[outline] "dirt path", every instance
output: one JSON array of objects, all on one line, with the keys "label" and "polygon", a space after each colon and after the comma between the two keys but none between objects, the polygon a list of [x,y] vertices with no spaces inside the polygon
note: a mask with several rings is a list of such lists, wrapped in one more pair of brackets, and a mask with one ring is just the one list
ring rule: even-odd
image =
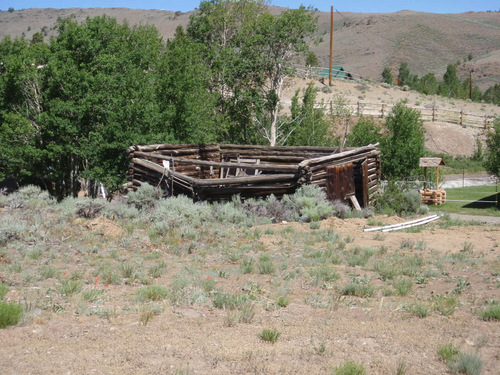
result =
[{"label": "dirt path", "polygon": [[455,214],[449,214],[450,217],[457,220],[466,221],[472,221],[485,223],[497,225],[500,225],[500,217],[488,216],[471,215]]}]

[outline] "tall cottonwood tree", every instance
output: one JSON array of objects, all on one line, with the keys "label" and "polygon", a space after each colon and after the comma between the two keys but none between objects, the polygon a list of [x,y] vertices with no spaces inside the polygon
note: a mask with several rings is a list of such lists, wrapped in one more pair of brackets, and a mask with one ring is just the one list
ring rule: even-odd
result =
[{"label": "tall cottonwood tree", "polygon": [[103,16],[89,19],[80,24],[73,20],[61,20],[58,26],[59,35],[46,44],[39,40],[30,44],[21,39],[10,43],[4,40],[1,47],[4,73],[0,79],[0,115],[2,119],[0,142],[8,141],[9,134],[23,134],[17,138],[20,153],[27,162],[22,163],[12,155],[0,162],[2,170],[19,178],[28,177],[46,187],[59,198],[78,192],[77,179],[81,177],[102,182],[109,188],[115,188],[126,179],[127,158],[125,151],[130,144],[152,142],[165,138],[166,129],[160,122],[155,94],[156,81],[155,68],[163,46],[156,28],[148,26],[139,26],[131,28],[126,24],[119,25],[115,19]]},{"label": "tall cottonwood tree", "polygon": [[242,47],[242,54],[244,58],[254,62],[254,66],[256,89],[260,96],[264,101],[260,115],[259,122],[260,128],[266,140],[273,146],[277,144],[281,135],[278,131],[278,121],[285,78],[294,72],[293,63],[296,58],[300,57],[304,58],[309,51],[309,44],[317,27],[317,17],[308,9],[302,7],[285,11],[278,17],[266,13],[259,17],[253,29],[255,33],[250,37],[246,38],[246,42]]},{"label": "tall cottonwood tree", "polygon": [[382,173],[385,178],[393,180],[396,179],[402,179],[408,176],[413,172],[418,169],[419,163],[419,158],[424,154],[424,136],[425,130],[423,126],[423,121],[419,111],[406,107],[404,102],[400,101],[394,107],[386,119],[386,126],[387,132],[382,136],[380,144],[382,155]]},{"label": "tall cottonwood tree", "polygon": [[199,12],[191,16],[187,29],[187,36],[200,45],[204,63],[209,69],[207,73],[207,90],[216,96],[215,108],[217,112],[219,127],[217,131],[221,141],[228,141],[236,143],[242,142],[249,143],[256,142],[255,131],[250,130],[254,114],[257,109],[255,102],[255,92],[251,76],[253,72],[252,62],[243,60],[241,52],[242,45],[248,37],[248,33],[253,31],[249,25],[255,25],[255,21],[265,10],[264,1],[258,0],[213,0],[200,2]]},{"label": "tall cottonwood tree", "polygon": [[[199,13],[191,17],[186,33],[196,41],[205,45],[205,61],[212,71],[210,90],[218,92],[219,97],[217,109],[223,117],[223,131],[226,135],[226,140],[249,142],[267,141],[270,145],[276,145],[280,136],[277,129],[284,79],[293,72],[293,60],[299,56],[305,58],[309,50],[308,43],[316,29],[316,18],[313,13],[303,7],[293,10],[288,10],[277,16],[270,14],[263,6],[263,2],[258,0],[239,1],[229,0],[213,0],[201,2]],[[260,130],[261,138],[257,137],[256,130]]]}]

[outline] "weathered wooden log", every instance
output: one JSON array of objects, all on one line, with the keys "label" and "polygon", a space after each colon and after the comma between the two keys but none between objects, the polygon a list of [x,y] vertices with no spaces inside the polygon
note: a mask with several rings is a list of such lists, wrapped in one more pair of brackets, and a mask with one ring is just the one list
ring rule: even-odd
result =
[{"label": "weathered wooden log", "polygon": [[135,150],[145,152],[149,152],[161,150],[184,150],[188,149],[192,150],[196,150],[198,153],[200,149],[207,150],[219,150],[220,146],[217,144],[204,144],[200,145],[186,144],[155,144],[153,145],[146,145],[138,146],[140,145],[132,146]]},{"label": "weathered wooden log", "polygon": [[218,179],[213,179],[207,180],[195,179],[192,184],[197,187],[206,186],[219,186],[252,184],[267,183],[275,183],[289,181],[295,181],[299,175],[295,174],[276,174],[270,175],[261,175],[245,177],[238,177]]},{"label": "weathered wooden log", "polygon": [[271,151],[286,152],[292,150],[296,152],[298,151],[321,152],[333,153],[338,151],[339,147],[332,147],[310,146],[277,146],[255,145],[245,145],[223,144],[225,145],[220,145],[221,151],[230,150],[253,150],[261,152]]},{"label": "weathered wooden log", "polygon": [[136,157],[143,157],[154,158],[160,160],[164,160],[173,161],[176,165],[181,164],[186,164],[202,166],[208,166],[230,168],[240,168],[244,169],[261,170],[281,172],[294,172],[298,171],[298,165],[293,166],[276,164],[252,164],[246,163],[224,162],[216,162],[201,160],[197,160],[173,157],[151,153],[135,152]]},{"label": "weathered wooden log", "polygon": [[303,166],[307,165],[310,166],[325,163],[325,162],[337,160],[345,158],[349,156],[357,155],[367,153],[367,157],[377,155],[381,152],[375,148],[375,144],[366,146],[338,153],[317,158],[305,160],[298,165]]}]

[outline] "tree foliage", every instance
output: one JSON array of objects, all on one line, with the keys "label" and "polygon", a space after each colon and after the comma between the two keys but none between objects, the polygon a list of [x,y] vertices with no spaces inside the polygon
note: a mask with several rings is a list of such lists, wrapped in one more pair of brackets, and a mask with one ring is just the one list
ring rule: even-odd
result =
[{"label": "tree foliage", "polygon": [[420,112],[406,107],[403,102],[399,102],[393,108],[391,112],[387,117],[386,122],[387,133],[381,138],[382,166],[382,173],[385,178],[390,179],[403,179],[418,169],[419,159],[424,154],[424,130],[423,123]]},{"label": "tree foliage", "polygon": [[308,86],[303,92],[303,96],[301,101],[299,100],[300,90],[297,90],[292,100],[291,109],[291,116],[290,120],[285,122],[283,133],[287,135],[285,145],[292,145],[329,146],[334,142],[331,135],[329,122],[324,118],[324,108],[315,108],[316,100],[316,90],[313,82],[309,82]]},{"label": "tree foliage", "polygon": [[383,71],[381,75],[382,75],[383,82],[393,85],[394,78],[392,72],[390,68],[386,67]]},{"label": "tree foliage", "polygon": [[376,123],[372,116],[361,116],[356,124],[352,129],[347,138],[347,145],[351,147],[359,147],[380,142],[382,136],[381,133],[381,126]]},{"label": "tree foliage", "polygon": [[493,125],[494,131],[488,132],[486,143],[487,147],[484,160],[484,166],[487,172],[500,178],[500,119],[496,119]]},{"label": "tree foliage", "polygon": [[[284,78],[294,72],[293,65],[298,59],[312,61],[308,43],[316,29],[316,16],[307,8],[286,10],[280,15],[271,15],[262,0],[211,0],[201,2],[199,11],[192,15],[186,30],[180,27],[172,39],[164,42],[155,27],[142,25],[133,27],[106,16],[88,18],[80,23],[70,18],[58,21],[58,35],[45,42],[42,34],[36,32],[31,40],[5,38],[0,44],[0,146],[4,151],[0,156],[0,178],[14,176],[21,182],[26,181],[44,186],[59,198],[77,193],[81,179],[103,182],[107,188],[114,189],[126,180],[127,163],[126,148],[134,144],[176,142],[183,143],[221,142],[244,143],[284,143],[288,133],[277,131]],[[310,98],[315,94],[310,89],[302,102],[296,104],[296,128],[290,141],[295,143],[324,142],[325,123]]]},{"label": "tree foliage", "polygon": [[[457,73],[456,64],[449,64],[441,82],[438,81],[433,73],[428,73],[421,77],[411,74],[410,70],[407,63],[401,63],[398,75],[398,84],[401,86],[407,86],[412,89],[427,95],[438,95],[452,98],[465,99],[470,99],[476,102],[484,101],[496,104],[500,104],[500,85],[496,84],[487,89],[483,94],[477,86],[473,86],[471,93],[470,86],[470,77],[467,77],[462,81],[458,78]],[[384,82],[390,83],[391,80],[390,69],[386,67],[381,74]]]}]

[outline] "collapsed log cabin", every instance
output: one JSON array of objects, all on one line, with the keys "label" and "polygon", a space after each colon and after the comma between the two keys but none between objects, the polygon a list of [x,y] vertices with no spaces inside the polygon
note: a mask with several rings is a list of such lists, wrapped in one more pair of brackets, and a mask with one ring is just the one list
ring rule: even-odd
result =
[{"label": "collapsed log cabin", "polygon": [[198,145],[178,144],[157,144],[159,145],[132,146],[127,150],[131,162],[129,170],[130,179],[125,188],[134,190],[146,182],[151,185],[161,187],[166,195],[186,194],[196,200],[218,201],[230,199],[234,195],[239,194],[241,198],[264,197],[273,194],[278,197],[288,194],[293,194],[297,188],[305,184],[316,184],[325,189],[329,201],[338,200],[350,202],[355,207],[365,207],[374,204],[380,178],[380,152],[376,144],[357,148],[338,148],[301,146],[270,147],[272,146],[202,144]]}]

